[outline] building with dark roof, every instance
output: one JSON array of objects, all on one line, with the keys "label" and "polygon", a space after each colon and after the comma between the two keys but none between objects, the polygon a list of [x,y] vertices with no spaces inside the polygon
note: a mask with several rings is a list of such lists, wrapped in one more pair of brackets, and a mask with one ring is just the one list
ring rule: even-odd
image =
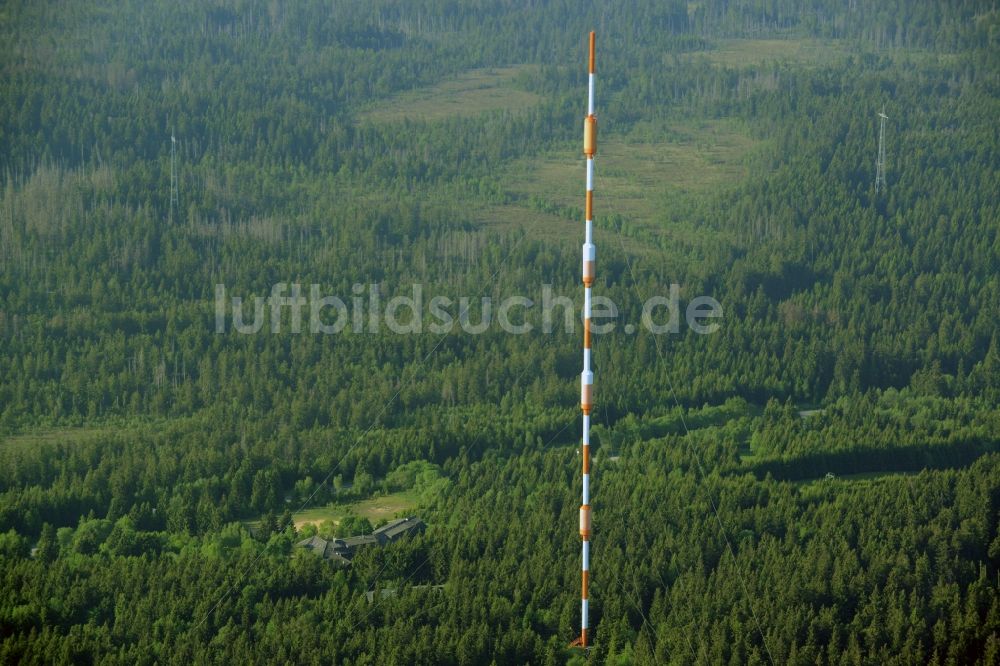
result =
[{"label": "building with dark roof", "polygon": [[327,540],[315,535],[297,543],[297,547],[307,548],[317,555],[344,566],[349,566],[350,562],[349,557],[350,553],[343,540],[337,539]]},{"label": "building with dark roof", "polygon": [[364,546],[380,546],[395,542],[404,537],[410,536],[423,531],[426,525],[419,518],[409,517],[394,520],[366,535],[358,535],[345,538],[324,539],[316,535],[298,542],[295,546],[309,549],[317,555],[345,566],[350,566],[350,560],[358,549]]},{"label": "building with dark roof", "polygon": [[[445,586],[441,584],[435,585],[430,585],[425,584],[421,585],[415,585],[408,588],[414,591],[438,591],[443,590]],[[384,588],[379,591],[379,599],[391,598],[397,596],[398,588]],[[372,604],[375,600],[376,591],[370,590],[365,593],[368,603]]]},{"label": "building with dark roof", "polygon": [[343,539],[343,542],[348,550],[353,551],[362,546],[375,545],[379,544],[378,540],[376,539],[374,535],[358,535]]},{"label": "building with dark roof", "polygon": [[381,544],[394,542],[405,536],[410,536],[422,531],[425,527],[424,523],[419,518],[411,517],[407,517],[391,521],[383,526],[378,528],[373,531],[373,535]]}]

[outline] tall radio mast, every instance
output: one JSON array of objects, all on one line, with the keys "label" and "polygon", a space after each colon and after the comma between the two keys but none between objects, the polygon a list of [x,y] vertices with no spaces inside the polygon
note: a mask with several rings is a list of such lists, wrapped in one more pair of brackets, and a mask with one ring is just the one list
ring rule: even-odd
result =
[{"label": "tall radio mast", "polygon": [[169,220],[172,224],[173,220],[174,210],[175,206],[179,208],[179,192],[176,167],[176,139],[172,132],[171,139],[171,180],[170,189],[169,212]]},{"label": "tall radio mast", "polygon": [[588,644],[588,601],[591,523],[591,512],[589,492],[590,472],[590,416],[592,408],[594,375],[591,366],[591,288],[594,281],[596,250],[593,240],[593,159],[596,152],[597,122],[594,111],[595,57],[595,34],[592,30],[589,35],[588,111],[584,123],[584,151],[586,159],[585,242],[582,249],[582,279],[584,286],[584,317],[583,370],[581,376],[581,407],[583,415],[582,438],[582,500],[579,529],[582,542],[581,623],[581,636],[573,643],[585,648]]},{"label": "tall radio mast", "polygon": [[878,194],[880,190],[884,192],[886,188],[885,146],[884,142],[885,128],[886,121],[888,117],[884,112],[884,104],[882,110],[878,115],[880,119],[879,144],[876,168],[875,193]]}]

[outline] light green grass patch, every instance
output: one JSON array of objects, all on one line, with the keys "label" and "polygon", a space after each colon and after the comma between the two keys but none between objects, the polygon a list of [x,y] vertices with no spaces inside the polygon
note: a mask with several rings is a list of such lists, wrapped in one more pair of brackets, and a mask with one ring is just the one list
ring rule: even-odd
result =
[{"label": "light green grass patch", "polygon": [[0,438],[0,451],[9,452],[25,449],[32,449],[42,446],[60,443],[80,443],[96,439],[105,434],[112,432],[113,428],[106,426],[83,426],[81,427],[46,428]]},{"label": "light green grass patch", "polygon": [[419,504],[420,494],[412,489],[349,503],[340,503],[336,502],[320,507],[309,508],[293,514],[293,520],[297,530],[308,524],[320,525],[328,520],[338,525],[346,516],[356,516],[366,518],[373,524],[382,519],[392,519],[412,512]]},{"label": "light green grass patch", "polygon": [[715,48],[698,55],[715,64],[733,67],[752,67],[771,62],[780,62],[808,66],[827,65],[846,59],[848,55],[855,52],[855,47],[843,40],[799,39],[725,39],[714,42]]},{"label": "light green grass patch", "polygon": [[796,38],[784,39],[723,39],[714,41],[712,49],[694,54],[694,58],[704,58],[716,65],[738,68],[752,68],[771,63],[780,63],[804,67],[811,67],[835,65],[846,60],[850,56],[873,55],[886,56],[899,63],[912,63],[917,65],[940,64],[952,64],[958,59],[958,54],[936,52],[922,49],[902,48],[876,49],[870,46],[860,46],[847,40]]},{"label": "light green grass patch", "polygon": [[[641,217],[653,221],[664,218],[663,208],[671,195],[711,193],[737,182],[747,174],[743,159],[756,143],[733,122],[715,120],[656,128],[639,126],[626,136],[615,136],[600,142],[595,162],[595,197],[599,193],[602,212]],[[565,150],[516,163],[508,169],[510,189],[519,194],[547,199],[560,206],[582,208],[585,185],[585,160],[575,149]]]},{"label": "light green grass patch", "polygon": [[532,66],[521,65],[501,68],[491,68],[472,70],[434,85],[409,91],[378,102],[369,110],[360,116],[360,120],[372,122],[399,122],[406,119],[432,121],[461,116],[474,116],[487,112],[504,110],[515,111],[538,105],[542,100],[541,96],[517,88],[514,83],[517,75]]},{"label": "light green grass patch", "polygon": [[836,475],[832,478],[828,478],[824,475],[818,477],[793,481],[791,483],[799,487],[820,486],[824,484],[843,487],[860,483],[876,483],[888,480],[916,476],[917,472],[901,471],[871,471],[848,474]]},{"label": "light green grass patch", "polygon": [[[612,214],[619,214],[628,222],[643,226],[661,226],[669,217],[669,209],[681,200],[711,196],[737,183],[747,175],[746,157],[758,144],[735,122],[726,119],[665,125],[639,124],[627,135],[600,140],[595,165],[595,219],[605,219]],[[502,187],[517,199],[518,205],[499,206],[479,211],[479,220],[488,223],[527,225],[532,235],[576,238],[580,235],[579,223],[582,219],[585,187],[585,160],[576,148],[568,148],[516,161],[505,167],[501,180]]]}]

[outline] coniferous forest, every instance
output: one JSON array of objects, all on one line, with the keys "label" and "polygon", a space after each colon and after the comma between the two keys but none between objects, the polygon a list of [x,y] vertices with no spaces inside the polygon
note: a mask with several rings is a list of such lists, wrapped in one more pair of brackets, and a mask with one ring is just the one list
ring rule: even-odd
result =
[{"label": "coniferous forest", "polygon": [[[1000,8],[994,0],[638,0],[614,3],[418,0],[9,1],[0,8],[0,663],[36,664],[1000,664]],[[591,650],[569,649],[580,627],[580,396],[584,161],[580,152],[587,91],[586,34],[597,31],[596,294],[614,303],[593,338]],[[361,548],[346,566],[296,544],[305,539],[357,536],[400,516],[419,516],[427,529],[384,546]],[[722,306],[710,334],[685,321],[685,308],[701,295]],[[397,330],[375,319],[421,291],[422,307],[397,307]],[[503,298],[530,298],[505,313],[529,332],[502,330]],[[880,139],[885,145],[885,181],[875,185]],[[680,314],[674,330],[651,332],[673,312]]]}]

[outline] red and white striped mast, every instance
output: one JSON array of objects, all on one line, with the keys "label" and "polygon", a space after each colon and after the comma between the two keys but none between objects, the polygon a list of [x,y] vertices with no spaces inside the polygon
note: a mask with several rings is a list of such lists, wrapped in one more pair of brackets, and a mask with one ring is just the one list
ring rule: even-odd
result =
[{"label": "red and white striped mast", "polygon": [[588,598],[590,559],[591,513],[589,492],[590,488],[590,419],[593,396],[593,372],[591,366],[591,288],[594,281],[596,250],[593,240],[593,159],[596,152],[597,122],[594,112],[595,56],[595,33],[591,31],[589,38],[588,112],[584,122],[584,152],[586,160],[585,242],[582,249],[582,278],[584,286],[584,319],[583,370],[581,374],[581,407],[583,415],[582,438],[582,504],[580,508],[580,534],[582,541],[581,632],[576,642],[585,649],[588,644]]}]

